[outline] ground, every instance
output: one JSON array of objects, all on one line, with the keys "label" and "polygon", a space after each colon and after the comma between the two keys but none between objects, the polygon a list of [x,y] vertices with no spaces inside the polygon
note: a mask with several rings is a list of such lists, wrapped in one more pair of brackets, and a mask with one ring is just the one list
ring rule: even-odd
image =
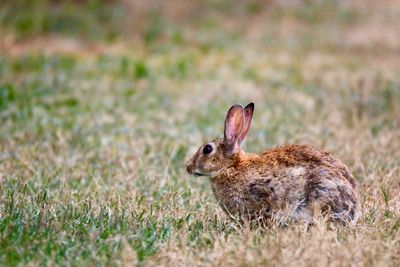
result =
[{"label": "ground", "polygon": [[[251,1],[245,2],[215,1],[150,1],[145,4],[131,1],[17,1],[0,3],[0,265],[84,265],[255,266],[400,266],[400,26],[400,4],[396,1]],[[184,162],[203,141],[222,136],[224,115],[231,104],[255,101],[256,109],[253,125],[245,144],[246,151],[257,152],[286,143],[307,143],[331,152],[351,169],[358,182],[363,215],[355,227],[334,226],[320,220],[310,229],[298,224],[251,230],[242,227],[224,215],[213,196],[207,179],[192,177],[185,172]]]}]

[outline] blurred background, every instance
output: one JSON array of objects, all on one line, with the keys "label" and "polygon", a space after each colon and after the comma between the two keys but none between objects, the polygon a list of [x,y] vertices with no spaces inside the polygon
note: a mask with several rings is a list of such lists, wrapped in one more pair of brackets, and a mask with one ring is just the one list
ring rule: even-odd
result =
[{"label": "blurred background", "polygon": [[[1,101],[3,124],[34,123],[33,128],[48,128],[71,121],[65,129],[91,118],[86,127],[97,121],[96,128],[113,121],[115,127],[125,125],[129,131],[137,132],[141,130],[131,128],[133,120],[160,130],[168,123],[168,132],[180,133],[195,142],[194,133],[181,131],[198,128],[203,135],[220,134],[220,122],[227,107],[233,103],[255,101],[260,110],[258,140],[269,145],[299,141],[317,143],[328,139],[315,137],[312,141],[309,132],[328,136],[337,133],[335,129],[340,126],[368,128],[374,135],[386,127],[398,127],[400,116],[392,116],[399,112],[400,34],[400,6],[398,1],[388,0],[379,3],[371,0],[268,0],[233,1],[223,0],[191,1],[175,0],[169,1],[99,0],[77,1],[36,0],[32,1],[17,0],[0,2],[0,69]],[[271,132],[267,139],[264,129]],[[79,110],[82,116],[75,117]]]},{"label": "blurred background", "polygon": [[242,46],[244,41],[252,41],[247,45],[262,45],[267,49],[278,46],[284,46],[288,48],[318,48],[347,50],[356,49],[363,50],[372,49],[376,52],[389,49],[396,50],[399,46],[397,21],[399,9],[397,1],[386,0],[382,2],[354,0],[350,1],[330,0],[271,0],[229,1],[221,0],[191,1],[177,0],[167,1],[153,0],[145,1],[123,0],[89,0],[85,1],[73,0],[58,1],[54,0],[18,0],[14,1],[2,1],[0,8],[1,33],[3,46],[21,41],[34,40],[40,37],[57,38],[68,38],[89,41],[101,41],[107,43],[112,43],[120,41],[139,42],[161,48],[170,45],[178,45],[195,47],[204,50]]}]

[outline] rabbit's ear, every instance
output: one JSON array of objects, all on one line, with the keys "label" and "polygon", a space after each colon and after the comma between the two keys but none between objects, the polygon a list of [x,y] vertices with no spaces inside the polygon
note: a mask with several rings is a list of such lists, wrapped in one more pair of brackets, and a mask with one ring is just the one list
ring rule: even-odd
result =
[{"label": "rabbit's ear", "polygon": [[254,109],[255,106],[253,102],[250,102],[244,109],[244,126],[242,131],[238,139],[238,144],[241,145],[241,144],[245,138],[250,128],[252,120]]},{"label": "rabbit's ear", "polygon": [[230,108],[228,112],[225,120],[224,139],[225,149],[225,153],[230,156],[236,153],[239,149],[238,139],[243,129],[244,123],[244,111],[242,105],[235,105]]}]

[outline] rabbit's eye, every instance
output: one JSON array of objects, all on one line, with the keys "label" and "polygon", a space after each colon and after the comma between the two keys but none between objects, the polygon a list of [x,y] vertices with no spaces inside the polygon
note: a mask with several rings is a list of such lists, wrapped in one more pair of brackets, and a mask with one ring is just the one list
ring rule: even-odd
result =
[{"label": "rabbit's eye", "polygon": [[213,147],[209,144],[208,144],[204,146],[203,150],[203,154],[208,155],[206,154],[210,154],[213,150]]}]

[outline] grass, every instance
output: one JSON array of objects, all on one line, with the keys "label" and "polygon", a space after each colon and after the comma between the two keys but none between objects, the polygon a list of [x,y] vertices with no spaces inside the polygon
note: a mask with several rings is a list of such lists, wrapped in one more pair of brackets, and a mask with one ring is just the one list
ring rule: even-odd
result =
[{"label": "grass", "polygon": [[[32,1],[34,10],[43,10],[39,15],[24,8],[11,20],[7,19],[23,1],[1,3],[0,82],[0,265],[172,265],[295,266],[396,266],[400,264],[400,104],[400,62],[396,52],[400,49],[399,29],[400,7],[394,0],[382,5],[369,1],[364,2],[308,1],[303,5],[287,5],[278,1],[265,5],[253,0],[249,4],[227,5],[224,1],[194,2],[177,10],[166,5],[162,10],[151,8],[142,24],[131,30],[132,22],[104,12],[122,12],[133,6],[113,1],[67,1],[59,4],[49,1]],[[214,199],[208,181],[187,175],[184,168],[185,159],[205,140],[222,135],[223,119],[227,108],[234,103],[245,103],[256,100],[256,111],[253,126],[245,145],[248,151],[260,152],[264,149],[285,143],[308,143],[330,151],[348,165],[358,180],[363,214],[358,224],[351,228],[329,225],[322,221],[308,231],[303,225],[274,226],[269,229],[244,229],[224,215]],[[83,26],[76,28],[69,19]]]}]

